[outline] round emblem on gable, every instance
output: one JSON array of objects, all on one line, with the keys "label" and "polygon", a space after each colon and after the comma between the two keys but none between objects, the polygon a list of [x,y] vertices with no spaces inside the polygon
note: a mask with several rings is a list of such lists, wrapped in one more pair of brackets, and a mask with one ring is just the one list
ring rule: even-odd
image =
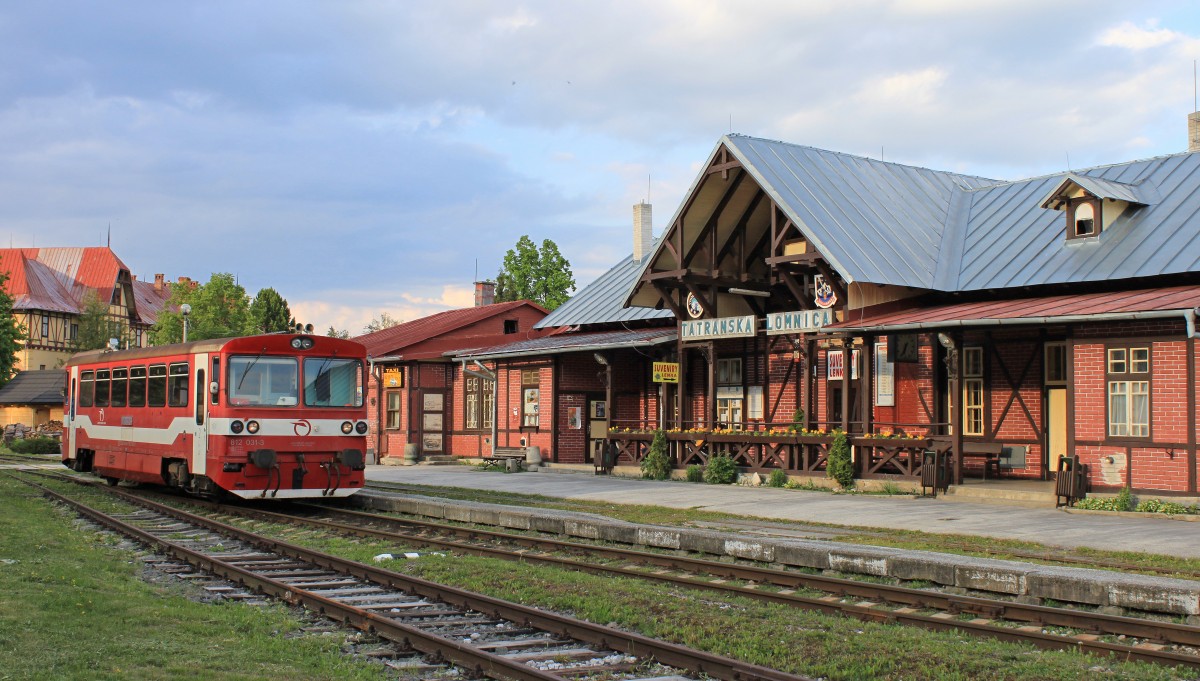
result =
[{"label": "round emblem on gable", "polygon": [[689,292],[686,299],[686,308],[689,315],[693,318],[698,318],[702,316],[703,312],[702,306],[694,294]]},{"label": "round emblem on gable", "polygon": [[818,307],[825,309],[829,308],[836,304],[837,300],[837,296],[829,282],[820,274],[814,276],[815,302]]}]

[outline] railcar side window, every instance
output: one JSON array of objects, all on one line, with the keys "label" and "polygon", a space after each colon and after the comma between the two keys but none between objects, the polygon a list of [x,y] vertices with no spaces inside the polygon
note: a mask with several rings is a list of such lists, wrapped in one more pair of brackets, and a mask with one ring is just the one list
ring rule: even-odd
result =
[{"label": "railcar side window", "polygon": [[112,369],[112,389],[110,402],[112,407],[122,407],[126,406],[127,400],[128,369],[124,368]]},{"label": "railcar side window", "polygon": [[175,363],[170,365],[168,397],[168,404],[172,407],[186,407],[188,404],[189,382],[189,365],[186,363]]},{"label": "railcar side window", "polygon": [[234,356],[229,358],[226,387],[228,406],[295,406],[298,402],[298,367],[295,357],[260,356]]},{"label": "railcar side window", "polygon": [[145,367],[130,367],[128,407],[144,407],[146,404],[146,398],[147,376]]},{"label": "railcar side window", "polygon": [[80,407],[89,407],[93,406],[94,371],[83,371],[80,375],[80,385],[78,393],[78,403]]},{"label": "railcar side window", "polygon": [[[221,374],[220,373],[220,358],[213,358],[212,362],[211,381],[219,383]],[[211,393],[211,403],[215,405],[218,404],[219,398],[219,391]]]},{"label": "railcar side window", "polygon": [[338,407],[359,407],[363,405],[362,388],[362,364],[359,360],[330,358],[304,358],[304,375],[305,379],[304,398],[305,406]]},{"label": "railcar side window", "polygon": [[110,370],[96,370],[95,392],[94,403],[95,407],[105,407],[109,406],[110,375]]},{"label": "railcar side window", "polygon": [[166,365],[151,365],[149,369],[148,392],[148,405],[151,407],[162,407],[166,405],[167,387],[167,369]]}]

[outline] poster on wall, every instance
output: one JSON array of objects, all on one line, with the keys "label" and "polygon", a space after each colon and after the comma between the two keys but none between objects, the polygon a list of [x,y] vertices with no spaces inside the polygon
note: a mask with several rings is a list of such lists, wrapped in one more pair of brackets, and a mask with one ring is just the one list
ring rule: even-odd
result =
[{"label": "poster on wall", "polygon": [[538,388],[528,388],[524,390],[523,409],[523,426],[537,426],[538,422],[540,391]]},{"label": "poster on wall", "polygon": [[606,413],[606,401],[591,401],[591,411],[590,418],[595,419],[602,420],[607,418]]},{"label": "poster on wall", "polygon": [[895,406],[894,363],[887,361],[887,344],[879,343],[874,346],[874,361],[875,405],[880,406]]},{"label": "poster on wall", "polygon": [[748,386],[746,390],[746,417],[749,419],[762,419],[764,407],[762,386]]},{"label": "poster on wall", "polygon": [[567,412],[568,428],[570,429],[577,430],[582,428],[582,407],[568,407]]},{"label": "poster on wall", "polygon": [[[830,350],[827,355],[827,379],[831,381],[844,379],[844,350]],[[851,356],[851,380],[858,380],[858,371],[859,349],[853,349]]]}]

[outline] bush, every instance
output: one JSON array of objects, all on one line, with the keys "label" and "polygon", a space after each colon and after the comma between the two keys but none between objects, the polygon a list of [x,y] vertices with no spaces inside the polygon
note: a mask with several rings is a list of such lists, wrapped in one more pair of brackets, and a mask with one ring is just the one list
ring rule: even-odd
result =
[{"label": "bush", "polygon": [[704,471],[703,467],[697,464],[692,464],[687,467],[686,472],[686,481],[696,483],[703,482],[704,478]]},{"label": "bush", "polygon": [[854,472],[848,439],[845,433],[839,429],[834,431],[834,436],[828,460],[826,472],[828,477],[836,480],[843,489],[851,489],[854,485]]},{"label": "bush", "polygon": [[798,432],[804,429],[803,423],[805,416],[805,412],[798,408],[793,414],[792,419],[792,423],[788,426],[788,430],[794,432]]},{"label": "bush", "polygon": [[1126,487],[1121,489],[1116,498],[1116,510],[1121,511],[1130,511],[1134,509],[1135,503],[1130,488]]},{"label": "bush", "polygon": [[[1129,511],[1135,508],[1133,497],[1128,488],[1123,488],[1116,497],[1106,498],[1095,498],[1091,497],[1079,500],[1074,507],[1089,510],[1122,511]],[[1139,511],[1142,506],[1150,504],[1150,500],[1137,505]]]},{"label": "bush", "polygon": [[640,465],[642,477],[646,479],[661,480],[669,479],[672,469],[665,432],[661,430],[656,430],[649,450]]},{"label": "bush", "polygon": [[781,488],[786,486],[789,482],[787,474],[783,470],[777,469],[770,474],[767,483],[768,486]]},{"label": "bush", "polygon": [[61,452],[61,446],[59,440],[45,437],[34,437],[25,439],[15,440],[9,445],[9,449],[15,453],[30,454],[49,454]]},{"label": "bush", "polygon": [[727,455],[720,454],[711,457],[708,462],[703,475],[705,482],[709,484],[731,484],[736,480],[738,472],[735,464],[732,458]]},{"label": "bush", "polygon": [[1162,501],[1158,499],[1148,499],[1138,503],[1135,509],[1136,511],[1141,512],[1155,513],[1160,512],[1163,505]]}]

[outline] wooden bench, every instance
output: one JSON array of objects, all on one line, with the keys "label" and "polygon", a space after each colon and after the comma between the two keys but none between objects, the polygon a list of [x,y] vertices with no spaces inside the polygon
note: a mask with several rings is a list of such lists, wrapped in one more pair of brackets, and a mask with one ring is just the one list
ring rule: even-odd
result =
[{"label": "wooden bench", "polygon": [[508,461],[524,462],[526,458],[526,454],[520,448],[512,448],[498,447],[495,451],[490,454],[482,456],[482,465],[484,469],[497,468],[506,468],[509,466]]},{"label": "wooden bench", "polygon": [[962,454],[964,462],[969,459],[983,459],[983,479],[987,480],[989,468],[994,470],[996,479],[1000,477],[1000,462],[1005,446],[1001,443],[964,442]]}]

